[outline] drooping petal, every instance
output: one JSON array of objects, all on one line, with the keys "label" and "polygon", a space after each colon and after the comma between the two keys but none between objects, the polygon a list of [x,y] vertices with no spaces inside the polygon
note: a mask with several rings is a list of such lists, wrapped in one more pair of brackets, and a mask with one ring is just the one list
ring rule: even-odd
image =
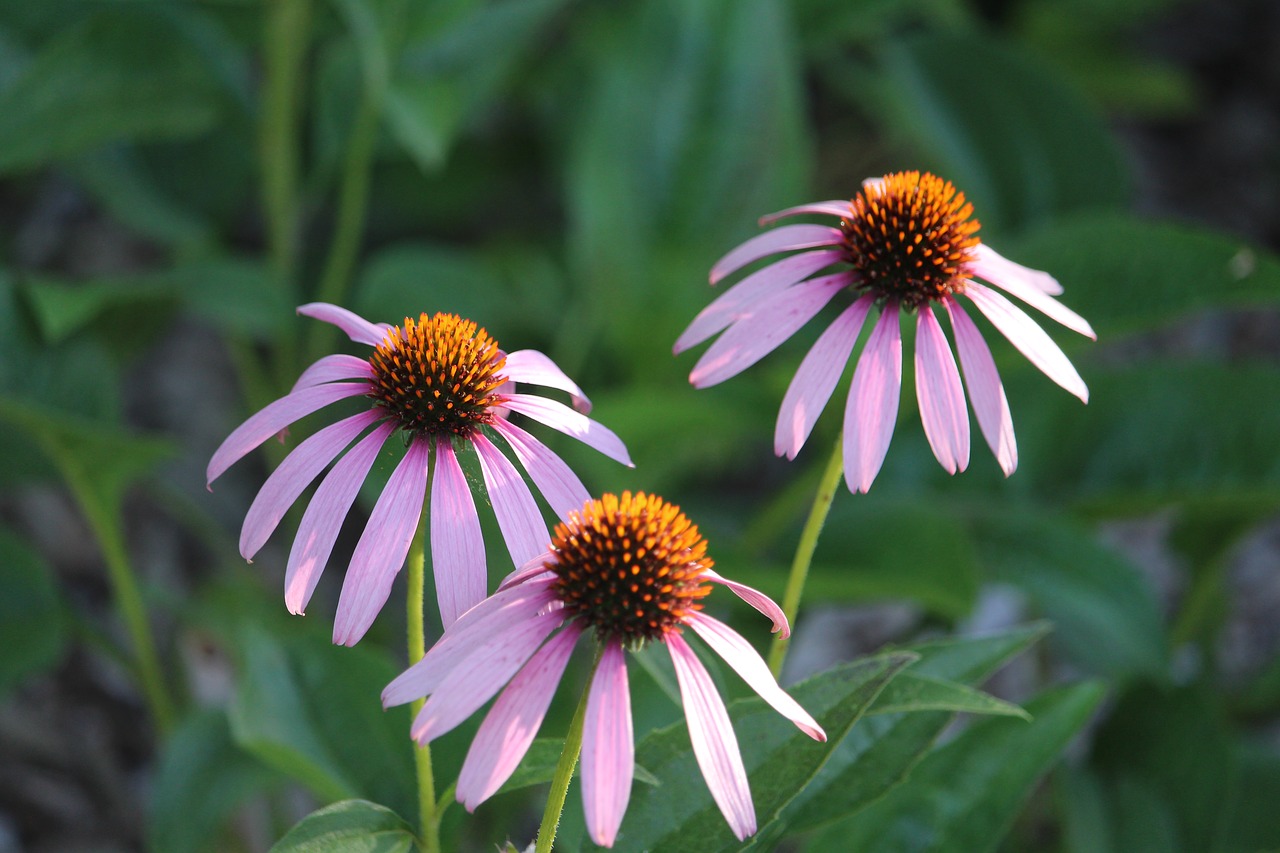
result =
[{"label": "drooping petal", "polygon": [[999,269],[1007,277],[1016,277],[1046,294],[1053,296],[1061,295],[1063,291],[1061,284],[1049,273],[1024,266],[1004,257],[983,242],[973,248],[979,260],[991,270]]},{"label": "drooping petal", "polygon": [[706,580],[726,586],[743,601],[771,620],[772,624],[771,632],[778,633],[782,640],[790,636],[790,629],[786,615],[775,601],[766,595],[753,588],[724,577],[709,569],[703,569],[703,576]]},{"label": "drooping petal", "polygon": [[928,304],[918,309],[915,361],[917,399],[925,433],[936,458],[949,474],[966,469],[970,456],[970,432],[963,390],[955,360],[940,324]]},{"label": "drooping petal", "polygon": [[548,557],[552,556],[549,546],[542,554],[528,561],[502,579],[496,591],[502,591],[514,586],[522,584],[549,571],[548,566]]},{"label": "drooping petal", "polygon": [[519,427],[502,420],[491,423],[492,428],[505,439],[548,503],[561,519],[565,519],[570,511],[580,509],[591,498],[585,487],[565,462],[530,434]]},{"label": "drooping petal", "polygon": [[545,398],[522,394],[513,394],[506,398],[505,405],[513,411],[518,412],[577,439],[629,467],[634,467],[623,442],[608,428],[560,403]]},{"label": "drooping petal", "polygon": [[727,662],[760,697],[812,738],[823,742],[827,740],[825,733],[812,716],[778,685],[764,660],[749,643],[727,625],[702,612],[697,612],[686,619],[686,623],[723,659]]},{"label": "drooping petal", "polygon": [[509,626],[531,619],[555,597],[548,583],[533,582],[497,592],[461,616],[427,652],[423,658],[392,681],[382,692],[382,702],[385,708],[403,704],[435,692],[442,680],[472,648]]},{"label": "drooping petal", "polygon": [[761,301],[735,321],[708,349],[699,360],[690,374],[689,381],[697,388],[709,387],[740,373],[774,350],[816,315],[841,290],[853,281],[851,273],[844,272],[805,281]]},{"label": "drooping petal", "polygon": [[285,601],[287,609],[294,614],[303,613],[331,553],[343,521],[349,511],[383,444],[395,429],[393,422],[384,422],[342,456],[318,487],[302,518],[289,555],[285,579]]},{"label": "drooping petal", "polygon": [[297,308],[297,313],[335,325],[354,342],[377,346],[385,339],[387,330],[391,327],[387,324],[373,323],[340,306],[318,302],[303,305]]},{"label": "drooping petal", "polygon": [[463,613],[485,598],[487,583],[487,572],[483,536],[471,492],[448,437],[436,439],[436,467],[432,487],[430,511],[430,535],[432,560],[439,607],[443,624],[446,629]]},{"label": "drooping petal", "polygon": [[963,292],[1011,343],[1054,382],[1086,403],[1088,402],[1088,389],[1076,370],[1056,343],[1027,315],[998,293],[976,282],[969,281]]},{"label": "drooping petal", "polygon": [[564,620],[563,611],[554,611],[524,620],[494,634],[457,662],[429,698],[412,725],[411,736],[421,744],[447,733],[467,718],[496,694],[539,648],[543,642]]},{"label": "drooping petal", "polygon": [[585,818],[590,835],[596,843],[606,847],[613,845],[628,804],[634,774],[634,742],[628,680],[624,653],[618,641],[611,641],[605,647],[591,685],[586,708],[581,756],[581,776]]},{"label": "drooping petal", "polygon": [[289,425],[318,410],[339,400],[366,393],[368,387],[362,383],[336,383],[307,388],[287,395],[274,401],[247,419],[228,436],[211,457],[206,473],[208,485],[234,463]]},{"label": "drooping petal", "polygon": [[487,491],[513,562],[517,567],[546,552],[550,539],[541,513],[524,479],[502,453],[482,434],[478,432],[472,436],[472,443],[478,454]]},{"label": "drooping petal", "polygon": [[677,633],[668,633],[665,638],[665,643],[670,652],[679,685],[691,742],[695,756],[711,794],[736,837],[741,841],[756,831],[756,819],[746,774],[739,749],[726,708],[707,672],[692,650]]},{"label": "drooping petal", "polygon": [[371,380],[374,372],[368,361],[346,354],[336,354],[323,357],[307,368],[299,377],[291,391],[335,381],[354,380]]},{"label": "drooping petal", "polygon": [[456,798],[469,812],[496,792],[512,774],[524,756],[539,728],[582,629],[577,623],[573,623],[545,642],[502,692],[480,727],[470,747],[457,781]]},{"label": "drooping petal", "polygon": [[766,226],[780,219],[792,216],[806,214],[831,215],[842,218],[849,217],[851,213],[850,200],[836,199],[832,200],[808,203],[792,207],[760,217],[758,221],[759,225]]},{"label": "drooping petal", "polygon": [[798,224],[779,227],[755,236],[728,252],[713,265],[709,275],[710,284],[715,285],[726,276],[753,262],[775,253],[836,245],[842,241],[843,235],[839,229],[821,225]]},{"label": "drooping petal", "polygon": [[351,646],[362,638],[387,600],[395,577],[403,565],[415,532],[421,519],[428,477],[428,443],[422,439],[414,439],[377,500],[353,553],[340,595],[333,632],[333,643]]},{"label": "drooping petal", "polygon": [[874,299],[869,295],[860,298],[842,312],[820,337],[803,360],[795,374],[781,405],[775,431],[775,453],[793,460],[806,441],[842,374]]},{"label": "drooping petal", "polygon": [[970,399],[982,433],[1006,476],[1011,475],[1017,466],[1017,447],[1009,405],[993,358],[988,347],[977,328],[957,300],[949,297],[942,300],[949,314]]},{"label": "drooping petal", "polygon": [[249,561],[264,544],[289,509],[309,484],[362,432],[380,418],[380,412],[372,410],[354,415],[324,428],[305,440],[285,458],[278,468],[270,475],[256,496],[245,518],[240,535],[239,548],[241,555]]},{"label": "drooping petal", "polygon": [[571,396],[574,409],[584,414],[590,414],[592,404],[580,387],[572,380],[545,354],[532,350],[520,350],[507,354],[502,373],[515,382],[533,384],[554,388],[568,392]]},{"label": "drooping petal", "polygon": [[759,302],[832,264],[840,262],[845,257],[841,252],[827,250],[805,252],[784,258],[744,278],[705,307],[676,341],[673,351],[677,354],[708,339],[728,326]]},{"label": "drooping petal", "polygon": [[852,491],[867,492],[881,467],[891,440],[899,408],[902,362],[898,307],[894,304],[887,304],[859,359],[854,373],[845,413],[843,453],[846,482]]},{"label": "drooping petal", "polygon": [[1035,284],[1028,281],[1024,277],[1010,273],[1002,266],[980,260],[970,265],[973,273],[1040,311],[1050,318],[1072,330],[1096,340],[1096,334],[1089,323],[1075,312],[1068,308]]}]

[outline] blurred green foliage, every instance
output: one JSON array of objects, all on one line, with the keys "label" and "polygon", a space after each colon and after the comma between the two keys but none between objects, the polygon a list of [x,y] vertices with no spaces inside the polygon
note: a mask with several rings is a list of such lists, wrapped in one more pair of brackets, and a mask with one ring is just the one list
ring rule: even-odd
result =
[{"label": "blurred green foliage", "polygon": [[[809,743],[753,698],[731,705],[762,821],[757,850],[788,838],[811,849],[857,849],[1252,850],[1279,847],[1280,750],[1263,735],[1280,710],[1280,662],[1229,684],[1213,664],[1229,613],[1227,561],[1240,541],[1280,507],[1280,366],[1152,345],[1196,318],[1280,304],[1280,260],[1234,235],[1135,215],[1130,158],[1107,122],[1113,115],[1176,118],[1200,106],[1187,72],[1135,49],[1129,35],[1175,6],[1174,0],[1012,0],[998,17],[962,0],[659,0],[598,3],[564,0],[0,3],[0,169],[8,222],[66,186],[133,247],[127,264],[89,272],[6,239],[0,285],[0,485],[9,495],[47,481],[71,486],[103,549],[121,555],[123,498],[142,484],[214,552],[220,580],[191,591],[148,581],[144,597],[177,637],[200,635],[231,659],[235,686],[227,707],[185,710],[158,750],[148,836],[157,851],[223,850],[237,807],[299,785],[325,807],[284,836],[277,849],[410,849],[415,815],[405,713],[380,711],[377,690],[403,664],[392,607],[357,651],[329,646],[325,586],[306,620],[286,619],[259,572],[239,568],[227,517],[205,499],[191,436],[229,430],[244,414],[288,390],[320,333],[292,313],[327,283],[349,307],[378,322],[438,309],[470,315],[509,347],[544,349],[594,397],[596,416],[625,439],[639,467],[629,472],[570,442],[548,437],[594,492],[646,487],[680,503],[700,524],[725,572],[778,597],[811,490],[839,424],[829,411],[793,466],[774,460],[770,445],[776,410],[813,327],[734,381],[700,393],[685,382],[690,358],[672,359],[671,342],[713,293],[704,285],[711,262],[754,231],[757,216],[807,199],[849,197],[863,177],[901,168],[933,168],[966,192],[998,251],[1056,276],[1101,342],[1062,341],[1092,390],[1084,409],[999,341],[993,346],[1017,425],[1021,467],[1009,481],[977,446],[971,472],[949,479],[932,462],[909,394],[887,464],[870,497],[840,493],[817,555],[804,606],[910,601],[931,634],[954,631],[993,587],[1014,591],[1025,615],[1049,619],[1053,633],[1029,653],[1028,721],[978,689],[996,667],[1040,638],[1038,626],[982,638],[953,636],[845,664],[795,686],[796,696],[828,726],[828,744]],[[639,764],[658,784],[637,784],[618,849],[731,849],[735,846],[695,769],[657,662],[635,680]],[[50,564],[18,533],[0,529],[0,692],[56,667],[93,612],[70,612]],[[245,407],[150,435],[129,426],[122,397],[174,327],[214,329],[235,370]],[[1099,524],[1152,515],[1171,520],[1170,546],[1185,563],[1189,593],[1169,605],[1131,557],[1097,537]],[[543,789],[526,787],[444,824],[450,846],[483,850],[527,830]],[[475,729],[474,721],[440,742],[437,767],[446,787]],[[513,789],[549,779],[556,745],[539,744]],[[575,703],[570,674],[542,733],[559,736]],[[572,795],[561,844],[584,845],[580,808]],[[940,740],[957,711],[990,715]],[[184,660],[162,642],[164,668],[182,685]]]}]

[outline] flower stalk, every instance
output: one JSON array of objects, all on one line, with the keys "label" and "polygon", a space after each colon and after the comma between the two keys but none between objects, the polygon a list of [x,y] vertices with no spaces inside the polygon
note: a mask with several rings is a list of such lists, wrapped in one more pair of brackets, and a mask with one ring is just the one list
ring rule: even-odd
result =
[{"label": "flower stalk", "polygon": [[[425,627],[424,623],[425,589],[425,535],[427,516],[425,510],[411,543],[407,559],[407,637],[408,657],[411,667],[425,656]],[[436,853],[440,852],[439,823],[443,808],[438,808],[435,796],[433,772],[429,743],[413,746],[417,782],[420,819],[419,824],[419,842],[423,853]],[[411,704],[411,713],[415,717],[425,702],[424,698]]]},{"label": "flower stalk", "polygon": [[591,684],[605,647],[601,646],[597,652],[578,705],[566,736],[562,753],[553,775],[550,791],[535,844],[535,853],[551,853],[566,798],[569,785],[581,751],[586,713]]}]

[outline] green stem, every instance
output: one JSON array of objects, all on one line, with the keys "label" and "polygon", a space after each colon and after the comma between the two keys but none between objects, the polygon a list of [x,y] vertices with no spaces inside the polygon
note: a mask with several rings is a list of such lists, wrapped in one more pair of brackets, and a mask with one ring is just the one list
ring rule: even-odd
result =
[{"label": "green stem", "polygon": [[[819,537],[833,503],[843,470],[842,440],[838,438],[831,456],[821,478],[810,512],[803,529],[792,564],[782,605],[782,609],[790,624],[794,626],[804,587]],[[774,635],[769,656],[769,667],[775,678],[779,678],[789,644],[789,639]]]},{"label": "green stem", "polygon": [[572,776],[581,751],[585,717],[591,684],[602,655],[604,646],[600,646],[598,650],[576,711],[565,739],[563,750],[553,776],[551,787],[536,841],[535,853],[549,853],[552,849]]},{"label": "green stem", "polygon": [[[426,648],[425,643],[424,609],[425,601],[425,534],[427,519],[425,509],[411,543],[407,559],[407,641],[409,665],[414,665],[424,657]],[[414,750],[420,817],[420,845],[424,853],[437,853],[441,850],[439,835],[439,819],[442,808],[437,809],[430,749],[428,744],[415,745]],[[425,699],[417,699],[410,705],[414,719],[425,703]]]}]

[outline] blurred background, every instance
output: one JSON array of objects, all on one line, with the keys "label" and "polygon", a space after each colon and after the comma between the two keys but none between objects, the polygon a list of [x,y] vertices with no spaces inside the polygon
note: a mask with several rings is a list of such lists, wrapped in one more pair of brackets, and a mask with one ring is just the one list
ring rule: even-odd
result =
[{"label": "blurred background", "polygon": [[[835,402],[794,464],[773,457],[772,428],[787,382],[822,325],[815,323],[742,376],[703,392],[686,383],[697,354],[671,357],[673,340],[712,295],[705,274],[719,255],[756,232],[757,216],[803,201],[851,196],[864,177],[919,167],[951,179],[974,203],[984,239],[1007,257],[1054,274],[1099,341],[1060,340],[1093,392],[1083,408],[984,326],[1005,380],[1022,457],[1010,480],[976,441],[970,471],[948,478],[931,459],[909,387],[888,461],[869,497],[840,493],[818,549],[784,683],[891,644],[1048,622],[1052,629],[986,686],[1019,703],[1052,685],[1097,681],[1103,702],[1018,766],[1018,782],[989,787],[987,849],[1068,851],[1280,849],[1280,310],[1280,6],[1270,0],[284,0],[0,2],[0,17],[0,851],[263,850],[311,808],[350,795],[413,808],[405,711],[381,712],[376,693],[404,665],[401,588],[357,650],[327,643],[342,567],[393,459],[380,463],[306,617],[287,616],[280,595],[291,520],[249,566],[236,553],[238,527],[257,489],[288,448],[272,445],[205,489],[208,455],[245,416],[286,391],[306,363],[349,344],[293,308],[316,298],[340,303],[377,322],[446,309],[475,319],[506,347],[544,350],[594,398],[594,415],[628,442],[635,471],[540,431],[594,491],[648,488],[677,503],[701,526],[722,571],[780,598],[792,552],[841,418]],[[975,849],[944,833],[924,843],[906,816],[881,811],[809,830],[786,849],[834,849],[856,836],[870,849]],[[499,796],[468,821],[454,808],[445,832],[456,849],[486,849],[536,828],[542,792]],[[140,689],[129,606],[151,625],[166,700]],[[662,697],[637,699],[638,731],[679,718]],[[455,772],[475,725],[441,741],[438,776]],[[930,780],[932,803],[965,803],[966,778]],[[563,690],[547,725],[562,732],[575,698]],[[509,570],[488,513],[492,577]]]}]

